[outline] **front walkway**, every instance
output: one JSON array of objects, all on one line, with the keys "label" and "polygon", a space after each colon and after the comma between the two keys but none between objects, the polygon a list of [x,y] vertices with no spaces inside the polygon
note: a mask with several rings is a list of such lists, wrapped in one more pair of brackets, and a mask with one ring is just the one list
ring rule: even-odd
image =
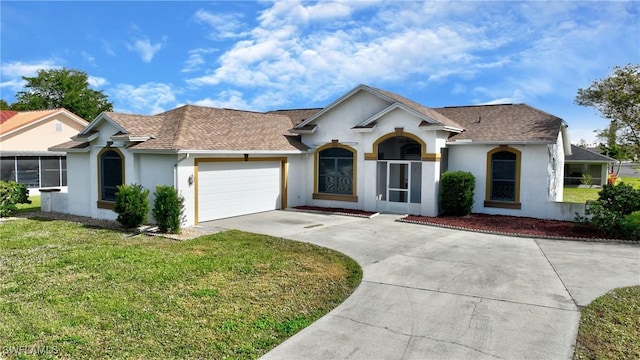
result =
[{"label": "front walkway", "polygon": [[288,211],[273,211],[264,213],[202,223],[203,227],[229,228],[272,235],[316,244],[338,250],[354,258],[363,267],[363,281],[351,297],[330,313],[265,355],[265,359],[420,359],[452,358],[457,359],[569,358],[572,354],[580,316],[579,308],[613,288],[640,284],[640,245],[595,243],[520,238],[460,231],[396,222],[397,215],[383,214],[372,219],[365,219]]}]

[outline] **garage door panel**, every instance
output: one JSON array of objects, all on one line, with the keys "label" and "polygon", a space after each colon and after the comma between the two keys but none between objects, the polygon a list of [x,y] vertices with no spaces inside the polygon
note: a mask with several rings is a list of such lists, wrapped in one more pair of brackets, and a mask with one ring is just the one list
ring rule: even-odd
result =
[{"label": "garage door panel", "polygon": [[281,208],[281,170],[279,161],[271,162],[254,161],[250,162],[222,162],[200,163],[198,175],[198,221],[205,221],[277,209]]}]

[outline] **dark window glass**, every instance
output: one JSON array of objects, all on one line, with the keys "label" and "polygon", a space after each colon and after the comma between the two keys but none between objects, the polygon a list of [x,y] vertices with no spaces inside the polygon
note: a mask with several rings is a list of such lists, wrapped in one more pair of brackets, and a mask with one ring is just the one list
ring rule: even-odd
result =
[{"label": "dark window glass", "polygon": [[516,185],[516,155],[510,152],[502,151],[492,155],[491,160],[491,188],[490,199],[498,201],[515,201]]},{"label": "dark window glass", "polygon": [[41,176],[42,182],[41,187],[53,187],[60,186],[60,157],[41,157],[41,164],[42,167],[41,172]]},{"label": "dark window glass", "polygon": [[122,159],[118,153],[112,150],[110,150],[103,153],[100,158],[101,189],[101,200],[108,201],[115,201],[115,195],[117,191],[117,186],[122,184],[123,175],[122,172]]},{"label": "dark window glass", "polygon": [[29,188],[36,188],[40,187],[39,176],[39,157],[19,157],[17,160],[17,182],[24,184]]},{"label": "dark window glass", "polygon": [[323,193],[353,195],[353,152],[342,148],[330,148],[320,152],[319,157],[318,182],[318,192]]},{"label": "dark window glass", "polygon": [[0,157],[0,179],[3,181],[16,181],[15,161],[15,157]]},{"label": "dark window glass", "polygon": [[61,186],[67,186],[67,168],[66,157],[62,157],[61,160],[61,179],[62,181]]}]

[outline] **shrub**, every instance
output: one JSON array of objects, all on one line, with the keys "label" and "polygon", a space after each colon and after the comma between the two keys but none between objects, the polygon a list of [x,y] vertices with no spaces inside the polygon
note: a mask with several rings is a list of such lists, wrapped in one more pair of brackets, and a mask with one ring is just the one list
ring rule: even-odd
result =
[{"label": "shrub", "polygon": [[150,209],[148,201],[149,190],[144,188],[138,184],[125,184],[117,187],[118,191],[117,191],[114,211],[118,214],[117,221],[121,223],[125,228],[133,228],[139,226],[147,221],[148,213]]},{"label": "shrub", "polygon": [[17,210],[16,204],[30,204],[31,202],[28,198],[28,190],[26,185],[18,183],[14,181],[0,181],[0,217],[8,217],[13,215]]},{"label": "shrub", "polygon": [[599,199],[590,203],[585,212],[586,217],[578,217],[577,221],[589,223],[601,231],[611,236],[633,239],[637,239],[640,232],[640,197],[640,190],[635,189],[630,185],[620,183],[616,185],[609,184],[605,185],[599,193]]},{"label": "shrub", "polygon": [[184,220],[184,198],[178,194],[176,190],[171,186],[156,186],[156,189],[154,193],[155,200],[152,213],[160,232],[165,233],[179,233],[181,225]]},{"label": "shrub", "polygon": [[440,207],[444,215],[451,215],[464,216],[470,214],[473,206],[473,200],[475,185],[475,177],[470,172],[458,171],[446,172],[442,175],[440,183]]},{"label": "shrub", "polygon": [[625,216],[621,223],[621,230],[623,237],[636,240],[640,239],[640,211],[637,211]]},{"label": "shrub", "polygon": [[583,174],[582,176],[581,183],[582,185],[591,186],[593,183],[593,179],[592,175],[588,174]]}]

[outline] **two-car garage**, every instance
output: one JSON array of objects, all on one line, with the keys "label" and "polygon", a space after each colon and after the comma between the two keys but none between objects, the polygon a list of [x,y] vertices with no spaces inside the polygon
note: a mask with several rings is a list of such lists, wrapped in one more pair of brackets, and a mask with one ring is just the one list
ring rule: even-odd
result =
[{"label": "two-car garage", "polygon": [[248,161],[241,159],[196,159],[197,176],[196,181],[196,222],[200,222],[266,211],[280,209],[286,206],[286,192],[285,188],[286,180],[286,158],[255,158]]}]

